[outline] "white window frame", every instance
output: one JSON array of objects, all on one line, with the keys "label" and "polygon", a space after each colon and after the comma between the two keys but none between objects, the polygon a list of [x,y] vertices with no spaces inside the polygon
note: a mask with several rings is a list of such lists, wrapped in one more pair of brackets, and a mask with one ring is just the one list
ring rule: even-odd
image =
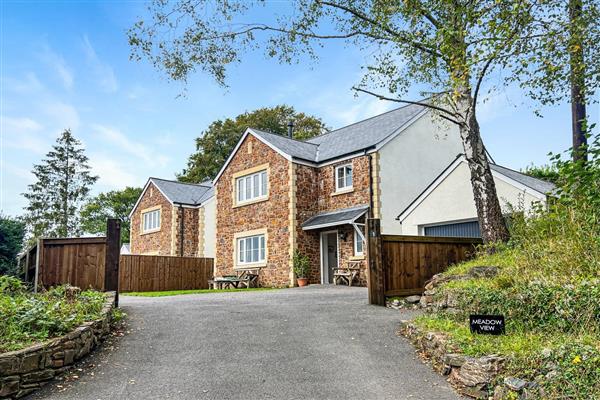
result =
[{"label": "white window frame", "polygon": [[[353,235],[353,239],[354,255],[357,256],[364,256],[364,249],[365,243],[356,231],[357,230],[354,230]],[[362,251],[358,252],[358,245],[359,241],[362,242]]]},{"label": "white window frame", "polygon": [[[236,238],[236,265],[239,267],[244,266],[265,264],[267,251],[267,241],[265,233],[250,235]],[[248,244],[253,245],[254,243],[254,238],[257,238],[258,248],[255,249],[253,246],[248,251]],[[246,261],[250,253],[252,259],[255,251],[257,255],[257,260]]]},{"label": "white window frame", "polygon": [[[353,167],[352,163],[345,163],[347,164],[340,165],[335,167],[334,174],[336,192],[343,191],[348,191],[353,189]],[[343,184],[345,185],[341,186],[339,184],[339,176],[340,178],[339,172],[342,171],[344,175]],[[347,184],[348,175],[346,175],[346,168],[350,167],[350,185]]]},{"label": "white window frame", "polygon": [[[161,208],[141,212],[142,233],[147,233],[159,231],[161,228]],[[148,217],[148,225],[145,223],[147,222],[146,217]]]},{"label": "white window frame", "polygon": [[[235,196],[236,204],[244,204],[266,199],[268,196],[268,171],[266,169],[260,171],[238,177],[235,178]],[[258,189],[258,194],[254,192]],[[251,187],[247,187],[249,183]],[[243,193],[243,199],[241,196]]]}]

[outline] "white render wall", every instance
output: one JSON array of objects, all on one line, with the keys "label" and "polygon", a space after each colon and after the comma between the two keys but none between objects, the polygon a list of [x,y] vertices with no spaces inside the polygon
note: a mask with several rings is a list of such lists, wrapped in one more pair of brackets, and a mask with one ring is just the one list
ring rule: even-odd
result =
[{"label": "white render wall", "polygon": [[[462,162],[402,221],[402,235],[422,235],[422,225],[458,222],[476,219],[477,215],[470,180],[470,172],[466,162]],[[527,212],[532,209],[532,203],[537,202],[545,203],[545,198],[534,192],[518,187],[508,182],[500,176],[495,176],[494,179],[498,195],[503,211],[510,211],[510,206],[522,208]]]},{"label": "white render wall", "polygon": [[203,204],[204,210],[204,230],[205,228],[204,237],[204,257],[214,258],[216,254],[216,195]]},{"label": "white render wall", "polygon": [[381,225],[382,233],[389,234],[402,234],[402,227],[396,218],[459,154],[463,152],[458,127],[432,116],[432,112],[428,112],[421,117],[394,139],[380,148],[381,218]]}]

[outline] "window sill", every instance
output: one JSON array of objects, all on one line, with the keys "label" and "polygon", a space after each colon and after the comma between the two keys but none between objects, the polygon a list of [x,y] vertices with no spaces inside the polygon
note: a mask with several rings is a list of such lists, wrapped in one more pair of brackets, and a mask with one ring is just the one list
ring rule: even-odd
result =
[{"label": "window sill", "polygon": [[141,234],[140,232],[140,236],[148,235],[149,234],[156,233],[161,231],[160,227],[159,229],[156,229],[142,232]]},{"label": "window sill", "polygon": [[269,199],[268,195],[267,197],[263,197],[255,199],[245,202],[239,203],[235,203],[232,207],[232,208],[236,208],[243,207],[249,205],[267,201],[269,200]]},{"label": "window sill", "polygon": [[232,268],[235,270],[245,270],[259,268],[263,268],[267,266],[267,264],[266,262],[262,262],[260,263],[248,264],[240,265],[236,265]]},{"label": "window sill", "polygon": [[354,189],[353,187],[351,188],[347,188],[339,190],[331,194],[331,197],[335,196],[340,195],[351,193],[355,190]]},{"label": "window sill", "polygon": [[349,260],[354,261],[365,260],[365,255],[359,255],[357,256],[353,256],[349,257]]}]

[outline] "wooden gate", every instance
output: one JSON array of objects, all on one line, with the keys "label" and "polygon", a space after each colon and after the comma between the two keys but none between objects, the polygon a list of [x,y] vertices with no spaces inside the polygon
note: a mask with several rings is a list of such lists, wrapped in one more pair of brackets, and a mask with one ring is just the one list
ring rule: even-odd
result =
[{"label": "wooden gate", "polygon": [[427,281],[434,275],[443,271],[450,265],[467,260],[472,256],[477,245],[482,243],[481,239],[471,238],[462,238],[394,235],[381,235],[379,220],[370,219],[368,223],[369,231],[369,304],[385,305],[385,296],[405,296],[415,294],[421,294]]}]

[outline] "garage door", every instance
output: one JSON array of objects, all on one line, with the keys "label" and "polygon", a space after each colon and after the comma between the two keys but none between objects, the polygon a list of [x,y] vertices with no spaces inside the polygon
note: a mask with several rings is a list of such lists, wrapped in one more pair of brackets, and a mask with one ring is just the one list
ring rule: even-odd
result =
[{"label": "garage door", "polygon": [[424,235],[427,236],[456,237],[466,237],[477,238],[481,237],[478,221],[471,221],[467,222],[457,223],[429,226],[424,227]]}]

